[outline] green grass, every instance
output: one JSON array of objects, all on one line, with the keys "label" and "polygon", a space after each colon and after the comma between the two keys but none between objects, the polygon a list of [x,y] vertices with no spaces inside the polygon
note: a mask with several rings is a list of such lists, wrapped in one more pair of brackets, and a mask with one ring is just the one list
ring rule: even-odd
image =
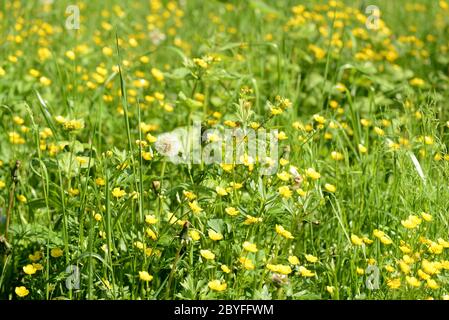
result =
[{"label": "green grass", "polygon": [[[0,299],[419,299],[448,297],[448,156],[448,12],[443,1],[371,1],[380,8],[382,22],[379,30],[367,30],[363,1],[338,1],[335,8],[326,1],[300,1],[305,8],[298,7],[298,1],[150,1],[89,1],[79,2],[81,30],[65,30],[67,2],[59,1],[47,7],[36,1],[7,1],[0,6],[0,235]],[[279,142],[279,159],[284,158],[275,175],[260,175],[261,163],[252,166],[239,164],[231,168],[217,164],[174,164],[161,154],[153,141],[161,135],[199,120],[203,129],[229,130],[232,121],[245,130],[257,123],[262,129],[283,131],[288,138]],[[378,267],[378,288],[371,290],[366,282],[374,280],[369,265]],[[67,286],[65,281],[77,278],[69,266],[79,267],[79,288]],[[16,184],[11,173],[17,160],[21,163]],[[211,240],[210,229],[222,234],[223,240]],[[257,251],[242,248],[246,241],[257,246]],[[206,260],[203,249],[213,252],[214,259]],[[239,211],[235,216],[228,214],[230,206]],[[294,238],[276,228],[281,224]],[[256,218],[252,224],[244,224],[249,216]],[[166,38],[156,44],[158,33]],[[195,203],[203,210],[195,214]],[[313,167],[320,177],[309,173]],[[10,227],[5,229],[9,211]]]}]

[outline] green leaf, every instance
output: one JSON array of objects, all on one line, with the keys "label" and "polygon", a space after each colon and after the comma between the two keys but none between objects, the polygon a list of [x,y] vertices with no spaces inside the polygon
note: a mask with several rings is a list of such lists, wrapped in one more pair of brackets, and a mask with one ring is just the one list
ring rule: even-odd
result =
[{"label": "green leaf", "polygon": [[255,9],[261,11],[261,13],[266,14],[280,14],[280,12],[274,8],[268,5],[264,2],[261,0],[250,0],[250,6]]},{"label": "green leaf", "polygon": [[49,110],[45,101],[37,90],[35,92],[37,96],[39,103],[40,109],[47,123],[48,127],[52,130],[56,137],[57,138],[58,131],[57,131],[51,114]]},{"label": "green leaf", "polygon": [[222,233],[224,229],[225,224],[223,220],[221,219],[212,219],[208,221],[207,225],[212,229],[217,232]]},{"label": "green leaf", "polygon": [[171,73],[167,73],[164,75],[168,78],[175,80],[180,80],[184,79],[191,74],[191,71],[187,68],[182,67],[180,68],[174,69]]}]

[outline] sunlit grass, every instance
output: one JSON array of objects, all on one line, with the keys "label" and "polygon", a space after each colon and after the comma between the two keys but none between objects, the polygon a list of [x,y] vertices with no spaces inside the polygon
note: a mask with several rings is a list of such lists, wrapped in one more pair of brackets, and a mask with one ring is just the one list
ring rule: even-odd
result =
[{"label": "sunlit grass", "polygon": [[[8,299],[448,299],[448,186],[448,45],[449,7],[446,1],[258,1],[79,1],[81,30],[66,29],[68,1],[5,1],[0,6],[0,271],[0,298]],[[204,157],[195,163],[175,163],[165,156],[178,147],[170,132],[198,125],[198,134],[208,132],[201,144],[203,150],[225,141],[225,131],[250,132],[276,132],[279,152],[254,159],[247,152],[229,162],[208,163]],[[377,5],[381,20],[364,11],[367,5]],[[277,170],[263,174],[270,165]]]}]

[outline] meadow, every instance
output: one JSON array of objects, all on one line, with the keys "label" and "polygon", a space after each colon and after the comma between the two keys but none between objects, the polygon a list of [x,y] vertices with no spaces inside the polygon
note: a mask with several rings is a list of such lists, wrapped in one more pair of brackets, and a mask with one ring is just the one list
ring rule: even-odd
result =
[{"label": "meadow", "polygon": [[[190,0],[27,1],[1,0],[0,9],[0,300],[91,299],[449,299],[449,152],[449,0],[394,1]],[[259,146],[255,154],[248,145]]]}]

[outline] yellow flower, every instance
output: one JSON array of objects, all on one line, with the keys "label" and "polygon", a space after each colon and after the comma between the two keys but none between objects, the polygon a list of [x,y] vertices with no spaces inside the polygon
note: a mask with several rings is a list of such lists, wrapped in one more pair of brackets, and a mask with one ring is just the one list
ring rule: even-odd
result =
[{"label": "yellow flower", "polygon": [[218,241],[223,239],[223,235],[222,234],[215,231],[211,229],[208,231],[208,235],[210,239],[214,241]]},{"label": "yellow flower", "polygon": [[414,259],[412,258],[408,255],[404,255],[403,257],[403,261],[408,264],[410,265],[410,264],[414,263]]},{"label": "yellow flower", "polygon": [[407,254],[411,252],[411,251],[410,247],[404,244],[404,245],[399,246],[399,248],[403,253]]},{"label": "yellow flower", "polygon": [[275,265],[271,264],[268,264],[266,265],[267,269],[268,269],[273,272],[285,275],[292,273],[292,270],[290,266],[279,264]]},{"label": "yellow flower", "polygon": [[336,186],[335,186],[331,184],[326,183],[324,186],[325,190],[331,193],[334,193],[336,190]]},{"label": "yellow flower", "polygon": [[411,269],[409,265],[403,261],[401,259],[399,262],[399,266],[401,270],[404,274],[409,274]]},{"label": "yellow flower", "polygon": [[283,186],[279,187],[278,191],[281,196],[286,199],[290,198],[292,196],[292,192],[289,188],[288,186]]},{"label": "yellow flower", "polygon": [[284,227],[280,225],[276,225],[275,229],[278,234],[287,239],[294,239],[294,238],[290,232],[284,229]]},{"label": "yellow flower", "polygon": [[194,58],[193,61],[195,64],[204,69],[208,68],[208,64],[204,59],[198,58]]},{"label": "yellow flower", "polygon": [[228,194],[225,188],[218,186],[217,185],[216,189],[215,189],[217,194],[221,196],[225,196],[228,195]]},{"label": "yellow flower", "polygon": [[220,166],[223,170],[227,172],[231,172],[233,170],[234,166],[233,164],[226,164],[222,163],[221,165],[220,163]]},{"label": "yellow flower", "polygon": [[288,173],[289,172],[283,171],[279,173],[278,172],[277,176],[280,180],[284,181],[288,181],[291,177],[292,176]]},{"label": "yellow flower", "polygon": [[146,231],[147,236],[153,240],[153,241],[157,240],[157,235],[151,228],[147,228]]},{"label": "yellow flower", "polygon": [[16,287],[15,290],[16,295],[22,298],[22,297],[26,297],[29,293],[29,291],[26,287],[22,286],[18,287]]},{"label": "yellow flower", "polygon": [[335,87],[338,91],[342,93],[346,91],[347,89],[347,87],[342,83],[337,83]]},{"label": "yellow flower", "polygon": [[373,231],[373,235],[378,238],[380,239],[381,238],[385,236],[385,233],[383,231],[376,229]]},{"label": "yellow flower", "polygon": [[100,178],[96,178],[95,181],[96,185],[99,186],[105,186],[105,180],[103,178],[99,177]]},{"label": "yellow flower", "polygon": [[416,287],[416,288],[421,286],[421,282],[417,279],[414,277],[412,277],[406,276],[406,281],[410,286],[415,287]]},{"label": "yellow flower", "polygon": [[449,270],[449,261],[447,260],[443,260],[445,261],[441,261],[441,268],[445,270]]},{"label": "yellow flower", "polygon": [[146,136],[146,140],[151,143],[153,143],[157,141],[157,137],[156,137],[151,134],[149,132]]},{"label": "yellow flower", "polygon": [[379,239],[383,244],[387,245],[392,244],[392,241],[383,231],[376,229],[373,231],[373,235]]},{"label": "yellow flower", "polygon": [[441,238],[439,238],[438,240],[437,238],[438,244],[439,244],[445,248],[449,248],[449,242]]},{"label": "yellow flower", "polygon": [[51,250],[50,254],[53,258],[57,258],[62,256],[63,254],[63,250],[59,248],[54,248],[52,249]]},{"label": "yellow flower", "polygon": [[332,151],[331,154],[331,158],[335,161],[339,161],[344,159],[344,157],[342,153],[336,151]]},{"label": "yellow flower", "polygon": [[225,122],[224,120],[224,125],[229,126],[227,127],[235,128],[237,125],[238,124],[234,121],[230,120],[226,120]]},{"label": "yellow flower", "polygon": [[244,257],[240,257],[239,260],[239,261],[243,266],[246,270],[254,270],[255,267],[252,261],[248,258]]},{"label": "yellow flower", "polygon": [[142,158],[147,161],[153,160],[152,159],[153,157],[151,152],[146,152],[142,151]]},{"label": "yellow flower", "polygon": [[221,270],[226,273],[230,273],[231,272],[230,268],[226,265],[221,265]]},{"label": "yellow flower", "polygon": [[109,47],[103,47],[102,50],[102,52],[104,55],[109,57],[113,55],[113,49]]},{"label": "yellow flower", "polygon": [[279,160],[280,165],[283,166],[287,166],[285,165],[289,164],[289,160],[282,158]]},{"label": "yellow flower", "polygon": [[288,138],[288,137],[284,131],[282,131],[277,134],[277,139],[282,141],[283,140],[287,140]]},{"label": "yellow flower", "polygon": [[423,280],[427,280],[430,279],[430,275],[426,274],[425,272],[420,269],[417,273],[419,277]]},{"label": "yellow flower", "polygon": [[139,271],[139,276],[140,280],[147,282],[149,282],[153,280],[153,276],[151,275],[146,271]]},{"label": "yellow flower", "polygon": [[421,216],[426,222],[428,222],[432,221],[432,215],[424,212],[423,212],[422,211]]},{"label": "yellow flower", "polygon": [[315,180],[319,179],[321,177],[320,173],[319,173],[313,168],[308,168],[306,171],[306,175],[312,179]]},{"label": "yellow flower", "polygon": [[315,256],[308,254],[306,254],[305,257],[308,262],[312,263],[316,263],[318,260],[319,259]]},{"label": "yellow flower", "polygon": [[195,199],[196,199],[196,195],[192,192],[188,191],[183,191],[184,196],[189,200],[191,201]]},{"label": "yellow flower", "polygon": [[201,256],[208,260],[214,260],[215,258],[215,254],[213,253],[209,250],[200,250],[200,252]]},{"label": "yellow flower", "polygon": [[337,101],[333,100],[332,99],[329,103],[329,104],[332,109],[337,109],[339,107],[339,103]]},{"label": "yellow flower", "polygon": [[36,273],[37,270],[36,269],[32,264],[29,264],[23,267],[23,271],[28,275],[32,275]]},{"label": "yellow flower", "polygon": [[79,189],[70,188],[68,191],[69,194],[74,197],[78,195],[79,195],[80,192]]},{"label": "yellow flower", "polygon": [[385,236],[383,237],[381,237],[380,240],[383,244],[388,245],[392,244],[392,240],[389,237]]},{"label": "yellow flower", "polygon": [[9,139],[10,143],[15,144],[20,144],[18,145],[25,144],[25,139],[22,137],[16,132],[9,132]]},{"label": "yellow flower", "polygon": [[239,214],[239,210],[238,210],[233,207],[227,207],[226,209],[225,207],[225,211],[228,215],[232,216],[235,216]]},{"label": "yellow flower", "polygon": [[366,271],[362,268],[358,267],[356,269],[356,273],[360,275],[363,275],[365,272]]},{"label": "yellow flower", "polygon": [[198,214],[204,210],[198,205],[197,201],[192,201],[194,202],[189,202],[188,204],[190,208],[194,214]]},{"label": "yellow flower", "polygon": [[307,196],[307,192],[300,188],[299,187],[296,191],[296,192],[299,196],[303,197]]},{"label": "yellow flower", "polygon": [[387,285],[389,288],[395,290],[393,289],[398,289],[401,285],[401,280],[398,278],[394,278],[396,279],[388,279],[387,281]]},{"label": "yellow flower", "polygon": [[153,68],[151,69],[151,73],[156,80],[160,82],[162,82],[164,79],[164,75],[159,69]]},{"label": "yellow flower", "polygon": [[135,243],[134,241],[134,246],[139,249],[142,250],[143,250],[145,246],[142,242],[138,241],[136,241]]},{"label": "yellow flower", "polygon": [[74,59],[75,61],[76,56],[75,52],[70,50],[68,52],[67,50],[65,54],[68,59],[73,61]]},{"label": "yellow flower", "polygon": [[223,282],[223,283],[219,280],[213,280],[208,283],[208,287],[212,290],[214,291],[221,292],[225,290],[226,290],[227,286],[226,282]]},{"label": "yellow flower", "polygon": [[190,238],[195,241],[198,241],[200,238],[200,233],[198,231],[194,230],[190,230],[189,233]]},{"label": "yellow flower", "polygon": [[24,119],[18,116],[14,116],[13,119],[14,123],[18,125],[23,125],[24,123]]},{"label": "yellow flower", "polygon": [[326,51],[319,47],[312,44],[311,43],[308,47],[308,49],[314,53],[316,59],[319,60],[323,59],[326,55]]},{"label": "yellow flower", "polygon": [[364,243],[362,239],[356,235],[352,234],[351,237],[351,241],[354,245],[359,246],[360,246]]},{"label": "yellow flower", "polygon": [[316,274],[308,269],[302,266],[299,267],[299,271],[301,275],[301,276],[306,277],[314,277]]},{"label": "yellow flower", "polygon": [[245,225],[248,225],[262,222],[262,218],[259,217],[259,218],[252,216],[248,215],[245,221],[244,222]]},{"label": "yellow flower", "polygon": [[330,294],[332,295],[334,293],[335,287],[333,286],[326,286],[326,291]]},{"label": "yellow flower", "polygon": [[43,76],[39,78],[39,82],[43,85],[46,86],[50,86],[52,82],[50,79],[44,76]]},{"label": "yellow flower", "polygon": [[427,259],[423,259],[421,263],[423,271],[430,275],[433,275],[439,273],[439,270],[437,264],[433,262],[428,261]]},{"label": "yellow flower", "polygon": [[252,157],[245,153],[245,154],[241,156],[239,160],[240,160],[241,163],[248,167],[249,171],[251,171],[253,170],[253,166],[255,161],[254,161],[253,157]]},{"label": "yellow flower", "polygon": [[243,185],[242,183],[236,183],[232,182],[231,181],[230,186],[236,190],[240,189],[244,186]]},{"label": "yellow flower", "polygon": [[283,113],[283,109],[279,108],[271,108],[270,111],[271,115],[275,116]]},{"label": "yellow flower", "polygon": [[258,251],[256,244],[251,243],[247,241],[245,241],[242,246],[243,246],[243,249],[249,252],[250,252],[254,253]]},{"label": "yellow flower", "polygon": [[27,198],[23,195],[18,195],[17,198],[19,202],[23,203],[27,203]]},{"label": "yellow flower", "polygon": [[66,120],[66,121],[62,123],[64,130],[69,131],[73,131],[78,130],[84,128],[84,122],[81,120]]},{"label": "yellow flower", "polygon": [[415,215],[411,215],[406,219],[408,220],[402,220],[401,223],[405,228],[409,229],[413,229],[417,227],[421,224],[422,221],[419,217]]},{"label": "yellow flower", "polygon": [[386,271],[391,273],[395,271],[394,267],[393,267],[390,265],[386,265],[385,268]]},{"label": "yellow flower", "polygon": [[34,254],[31,254],[28,256],[29,258],[32,262],[36,262],[40,260],[42,257],[42,253],[41,251],[38,251],[34,252]]},{"label": "yellow flower", "polygon": [[145,222],[148,224],[155,224],[159,221],[158,220],[154,215],[146,215],[145,218]]},{"label": "yellow flower", "polygon": [[415,77],[416,78],[411,79],[410,82],[411,85],[414,86],[420,87],[424,85],[425,83],[425,81],[423,79]]},{"label": "yellow flower", "polygon": [[117,199],[125,196],[126,195],[126,191],[121,189],[122,188],[117,187],[113,189],[112,194],[116,199],[117,197]]},{"label": "yellow flower", "polygon": [[44,270],[43,269],[43,265],[39,263],[33,263],[32,266],[38,271]]},{"label": "yellow flower", "polygon": [[[448,10],[449,8],[449,4],[444,0],[440,0],[439,3],[440,8],[444,10]],[[444,300],[446,300],[445,298]]]},{"label": "yellow flower", "polygon": [[0,180],[0,190],[4,188],[5,188],[6,185],[4,181]]},{"label": "yellow flower", "polygon": [[368,150],[364,145],[360,144],[359,143],[358,148],[359,152],[362,154],[368,153],[367,152]]},{"label": "yellow flower", "polygon": [[371,125],[371,121],[367,119],[362,118],[360,121],[360,123],[363,125],[361,126],[368,127]]},{"label": "yellow flower", "polygon": [[300,263],[298,257],[293,255],[294,256],[289,256],[288,259],[289,263],[293,265],[298,265]]},{"label": "yellow flower", "polygon": [[442,253],[444,248],[443,245],[439,244],[435,242],[431,241],[429,245],[428,244],[428,249],[430,253],[435,254],[440,254]]},{"label": "yellow flower", "polygon": [[98,213],[97,213],[95,214],[94,215],[94,219],[98,222],[102,220],[102,215]]},{"label": "yellow flower", "polygon": [[384,130],[378,127],[374,127],[374,130],[376,134],[380,136],[384,136],[385,134]]},{"label": "yellow flower", "polygon": [[314,114],[316,115],[313,115],[313,119],[318,123],[321,124],[325,124],[326,120],[325,117],[322,116],[318,114]]}]

